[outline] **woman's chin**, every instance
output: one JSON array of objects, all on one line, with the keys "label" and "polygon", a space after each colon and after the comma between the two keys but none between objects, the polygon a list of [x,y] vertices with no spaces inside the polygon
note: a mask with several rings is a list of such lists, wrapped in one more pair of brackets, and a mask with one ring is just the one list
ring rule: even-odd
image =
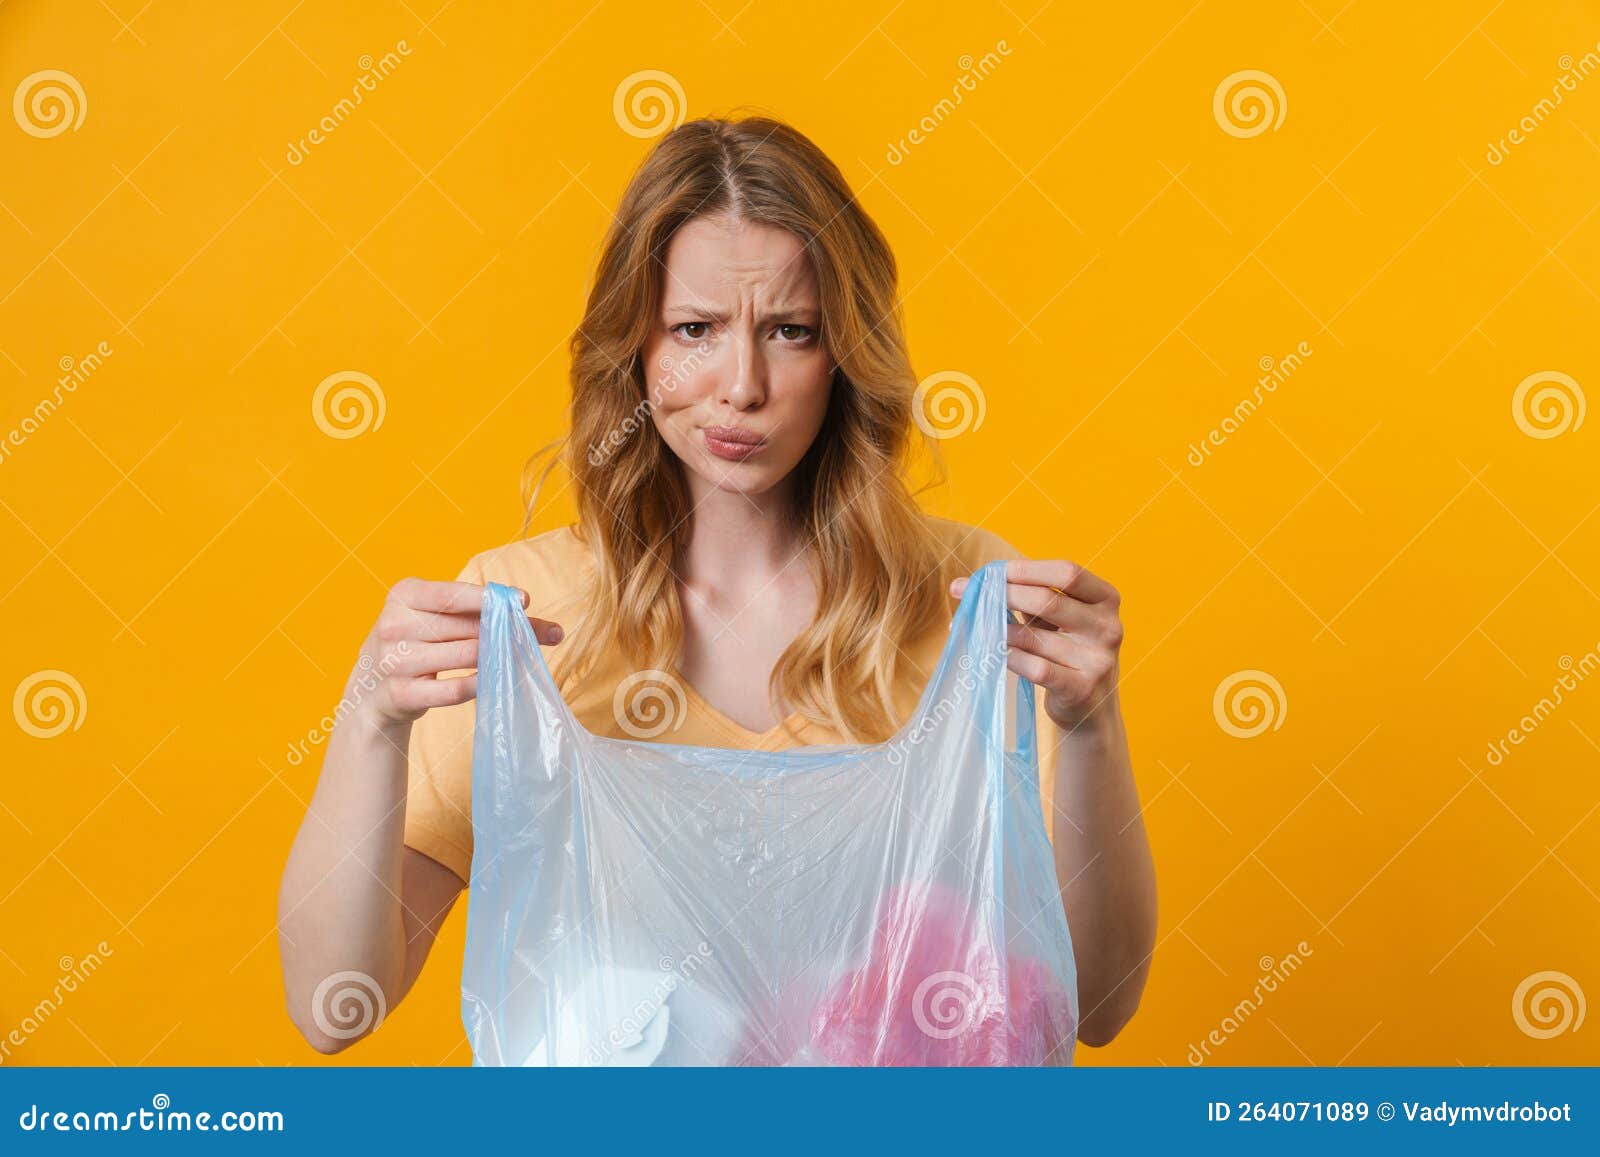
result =
[{"label": "woman's chin", "polygon": [[740,471],[712,481],[716,489],[726,493],[735,493],[753,497],[766,493],[777,483],[778,479],[770,476],[764,471],[754,471],[747,474]]},{"label": "woman's chin", "polygon": [[765,493],[782,479],[783,474],[764,465],[748,461],[737,462],[708,458],[708,468],[695,471],[704,485],[721,492],[741,494],[752,497]]}]

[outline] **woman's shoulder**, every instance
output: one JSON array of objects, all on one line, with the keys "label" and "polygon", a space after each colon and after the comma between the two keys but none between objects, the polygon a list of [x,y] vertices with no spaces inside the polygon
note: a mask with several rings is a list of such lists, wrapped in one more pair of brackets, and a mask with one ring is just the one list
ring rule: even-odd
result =
[{"label": "woman's shoulder", "polygon": [[563,604],[585,601],[584,592],[593,576],[594,562],[590,548],[577,533],[576,524],[570,524],[492,548],[474,555],[462,570],[461,579],[482,584],[493,582],[527,589],[540,617],[548,617]]},{"label": "woman's shoulder", "polygon": [[1027,556],[998,533],[985,527],[967,524],[955,520],[929,515],[925,515],[928,527],[944,550],[944,562],[953,577],[969,575],[988,562],[998,559],[1019,559]]}]

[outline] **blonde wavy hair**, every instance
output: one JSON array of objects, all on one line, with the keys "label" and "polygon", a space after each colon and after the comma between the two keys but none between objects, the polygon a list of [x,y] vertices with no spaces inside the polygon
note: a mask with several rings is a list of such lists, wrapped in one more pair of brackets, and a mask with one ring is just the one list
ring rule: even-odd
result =
[{"label": "blonde wavy hair", "polygon": [[[942,576],[944,553],[906,484],[918,448],[941,479],[937,449],[912,421],[916,381],[905,345],[895,259],[882,233],[857,203],[838,168],[801,132],[773,118],[691,120],[663,136],[633,175],[604,241],[583,319],[571,339],[570,433],[533,454],[524,470],[525,536],[546,476],[559,463],[570,473],[578,508],[577,532],[592,552],[598,572],[593,598],[560,651],[553,671],[560,686],[583,677],[613,644],[640,669],[675,670],[684,623],[675,574],[690,532],[690,505],[683,465],[649,420],[642,348],[658,317],[665,253],[675,231],[694,218],[716,215],[781,227],[801,239],[820,289],[821,337],[837,363],[824,426],[799,464],[792,520],[808,551],[818,597],[818,615],[778,658],[768,690],[780,720],[793,713],[831,727],[849,742],[880,742],[898,727],[891,693],[903,643],[950,615]],[[557,453],[530,487],[539,458],[553,449]],[[586,448],[608,446],[600,461]]]}]

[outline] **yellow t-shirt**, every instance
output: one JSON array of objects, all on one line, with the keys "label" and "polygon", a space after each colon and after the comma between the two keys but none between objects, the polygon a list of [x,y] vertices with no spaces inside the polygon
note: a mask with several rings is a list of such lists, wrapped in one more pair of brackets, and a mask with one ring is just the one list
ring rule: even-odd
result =
[{"label": "yellow t-shirt", "polygon": [[[407,805],[404,843],[449,868],[464,881],[469,880],[473,846],[470,795],[475,702],[428,710],[413,726],[410,740]],[[474,583],[498,582],[528,590],[533,615],[571,627],[578,619],[594,582],[592,555],[570,525],[483,552],[469,561],[458,579]],[[802,744],[837,744],[845,741],[835,729],[791,716],[800,739],[794,739],[780,726],[757,734],[727,718],[680,678],[685,704],[681,724],[658,741],[678,744],[760,750],[783,750]],[[625,737],[612,711],[615,690],[633,670],[615,647],[580,687],[567,687],[568,706],[582,726],[596,735]],[[944,586],[957,577],[970,575],[991,559],[1026,557],[993,532],[929,515],[927,522],[947,550]],[[892,695],[899,725],[909,720],[948,640],[948,620],[903,647]],[[1044,694],[1035,690],[1041,797],[1046,830],[1053,838],[1052,805],[1057,728],[1043,711]],[[556,661],[559,645],[545,650],[548,663]],[[952,616],[958,603],[949,599]]]}]

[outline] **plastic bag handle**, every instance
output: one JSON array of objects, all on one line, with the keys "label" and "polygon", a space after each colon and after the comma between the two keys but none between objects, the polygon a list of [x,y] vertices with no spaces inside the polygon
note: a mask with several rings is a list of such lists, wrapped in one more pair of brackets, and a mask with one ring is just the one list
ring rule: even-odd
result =
[{"label": "plastic bag handle", "polygon": [[[1005,663],[1007,627],[1016,618],[1006,605],[1006,559],[995,559],[975,571],[952,619],[950,640],[912,718],[928,722],[953,659],[965,671],[978,670],[980,716],[978,722],[986,748],[997,763],[1006,757],[1019,758],[1030,775],[1037,777],[1037,748],[1033,683],[1018,675],[1014,709],[1014,748],[1006,748],[1006,694],[1010,673]],[[513,587],[491,582],[486,585],[482,614],[482,632],[486,650],[505,647],[522,659],[512,659],[507,670],[496,669],[501,678],[511,678],[513,668],[527,671],[539,693],[539,698],[573,737],[587,736],[561,694]]]},{"label": "plastic bag handle", "polygon": [[988,715],[981,721],[986,746],[997,755],[1019,756],[1030,769],[1036,769],[1037,761],[1034,685],[1020,674],[1015,676],[1017,690],[1013,710],[1015,747],[1006,748],[1007,686],[1013,676],[1007,666],[1007,626],[1021,619],[1006,606],[1007,560],[997,559],[983,565],[973,576],[968,591],[976,600],[969,609],[964,598],[956,613],[958,626],[964,618],[967,644],[962,666],[976,665],[985,676],[984,700],[988,705]]}]

